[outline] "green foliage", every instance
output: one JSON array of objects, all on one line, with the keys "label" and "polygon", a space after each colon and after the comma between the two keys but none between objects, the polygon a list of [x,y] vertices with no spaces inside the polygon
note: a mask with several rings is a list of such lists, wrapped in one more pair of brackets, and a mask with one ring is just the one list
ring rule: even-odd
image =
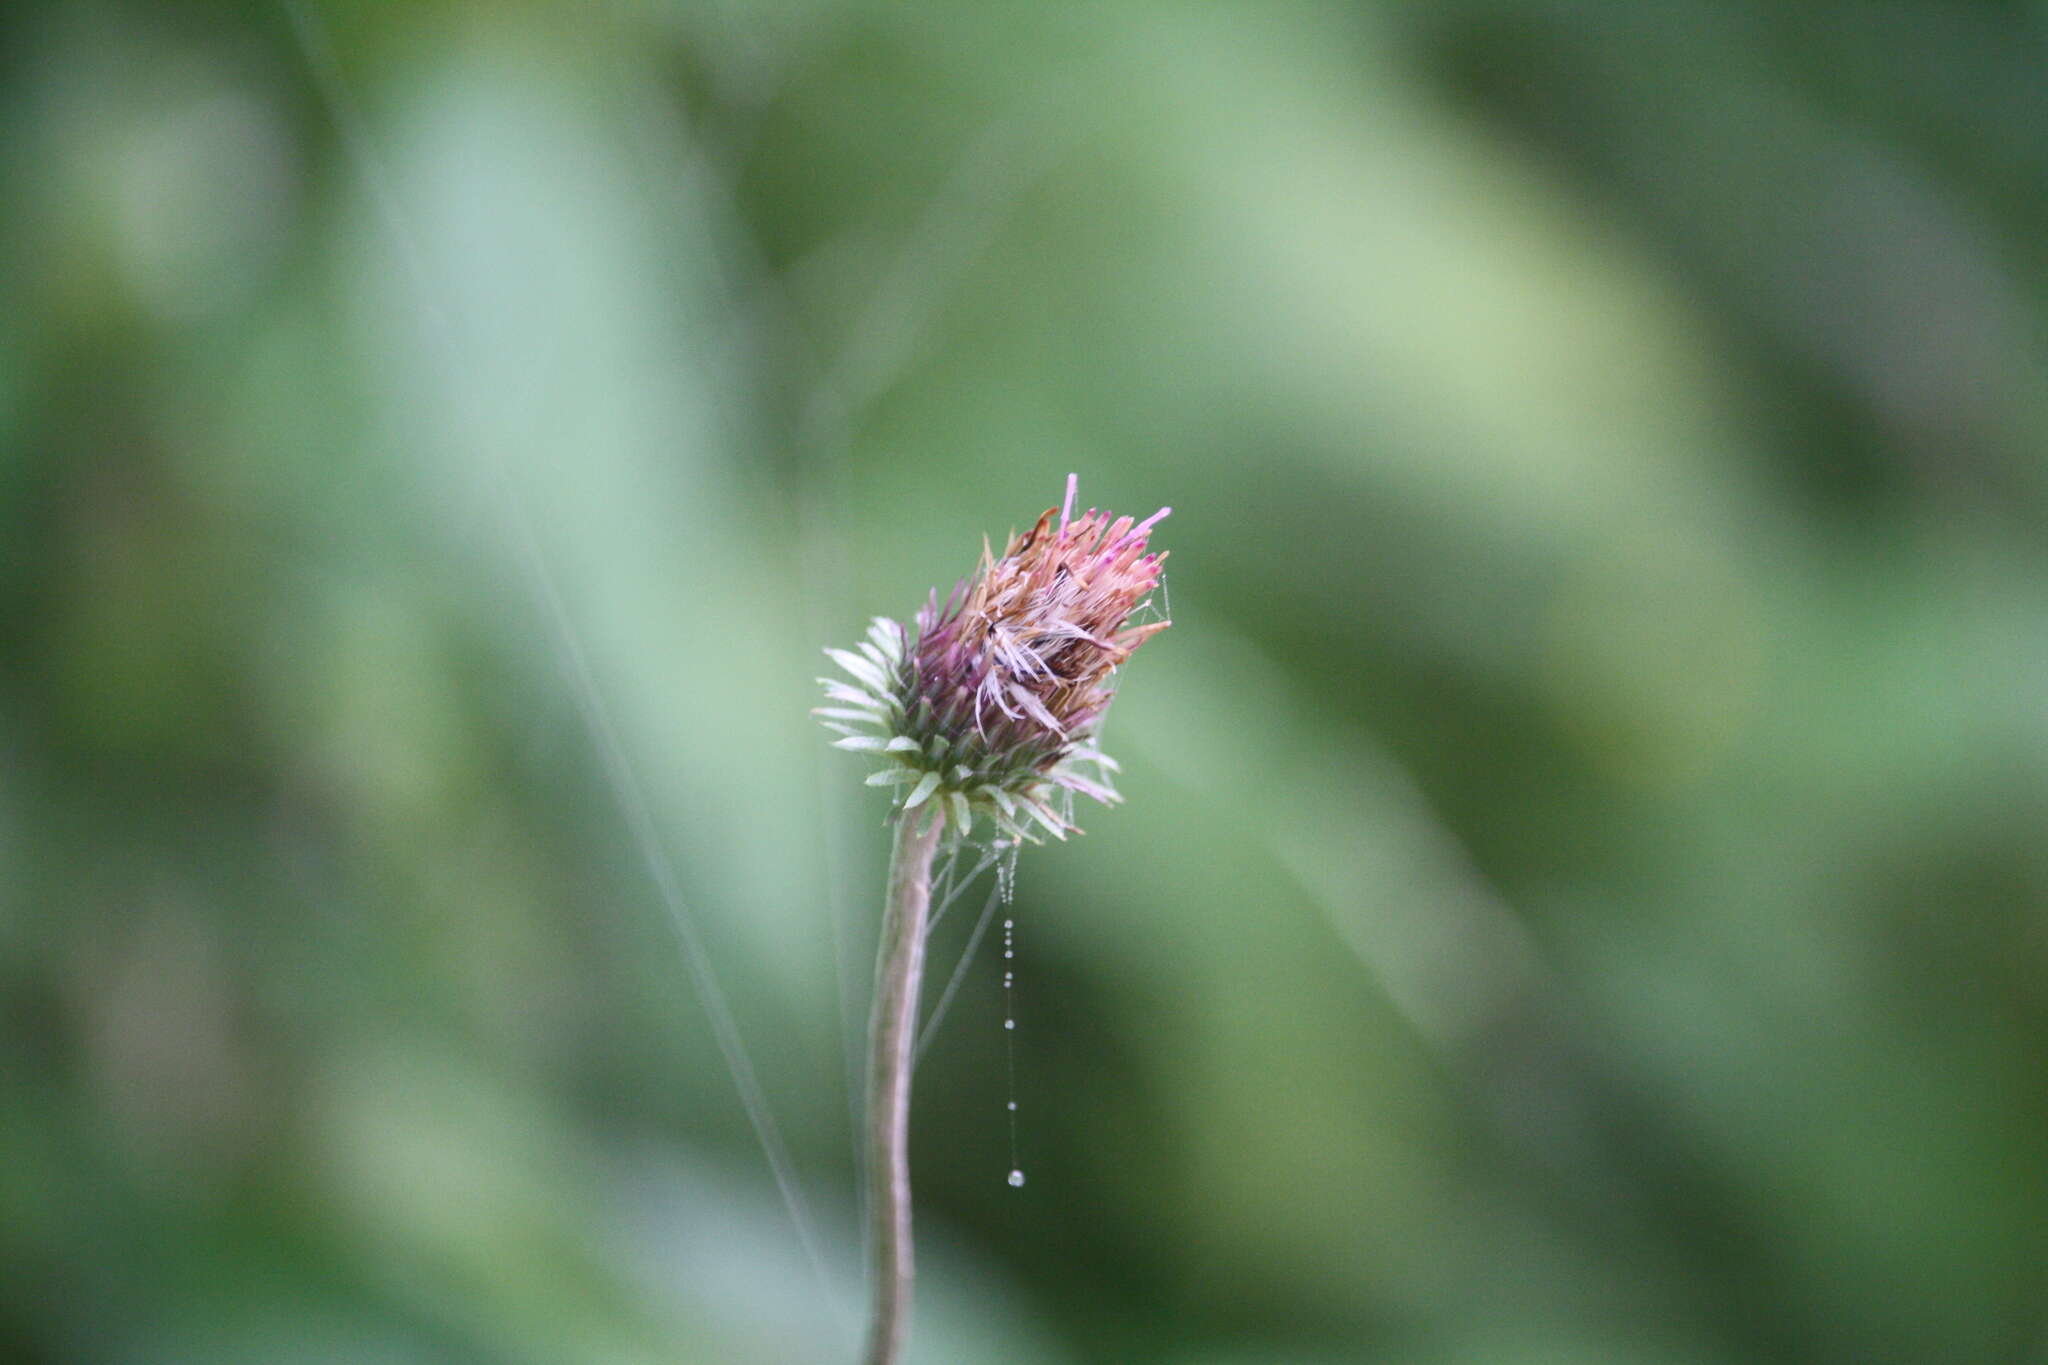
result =
[{"label": "green foliage", "polygon": [[[0,99],[0,1358],[44,1362],[784,1362],[852,1358],[859,1277],[850,1101],[890,799],[816,733],[816,651],[957,577],[986,533],[1034,517],[1071,468],[1105,505],[1177,509],[1162,529],[1176,624],[1129,671],[1107,735],[1127,805],[1083,812],[1088,838],[1025,852],[1015,908],[1022,1189],[1010,1189],[998,966],[970,975],[917,1083],[921,1293],[914,1359],[1650,1364],[2039,1360],[2048,1137],[2048,753],[2042,623],[2048,616],[2048,301],[2039,11],[2020,6],[1117,5],[67,5],[10,9]],[[675,930],[709,960],[797,1173],[819,1264],[806,1258]],[[935,976],[971,931],[967,913],[941,928]]]}]

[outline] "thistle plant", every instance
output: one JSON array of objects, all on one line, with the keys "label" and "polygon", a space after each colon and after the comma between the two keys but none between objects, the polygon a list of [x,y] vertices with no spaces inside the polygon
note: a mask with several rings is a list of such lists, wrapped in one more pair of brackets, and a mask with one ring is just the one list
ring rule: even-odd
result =
[{"label": "thistle plant", "polygon": [[1115,804],[1115,764],[1095,743],[1122,665],[1167,619],[1135,620],[1150,603],[1166,555],[1147,551],[1148,534],[1170,508],[1139,521],[1095,509],[1073,516],[1077,481],[1070,474],[1064,501],[995,555],[985,539],[979,566],[941,602],[935,589],[917,615],[915,633],[889,618],[877,618],[858,650],[826,650],[851,680],[820,679],[832,704],[818,709],[840,748],[875,754],[885,763],[867,782],[894,788],[893,840],[870,1023],[866,1137],[874,1295],[866,1365],[895,1365],[907,1336],[913,1267],[907,1144],[911,1078],[930,905],[933,860],[942,844],[966,840],[984,820],[1000,848],[1081,832],[1072,817],[1075,796]]}]

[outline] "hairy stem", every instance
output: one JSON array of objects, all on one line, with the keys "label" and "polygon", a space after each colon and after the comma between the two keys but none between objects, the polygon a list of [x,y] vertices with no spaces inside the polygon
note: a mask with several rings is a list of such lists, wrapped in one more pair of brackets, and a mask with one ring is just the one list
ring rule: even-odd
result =
[{"label": "hairy stem", "polygon": [[914,1274],[908,1148],[911,1083],[930,903],[932,864],[944,823],[937,801],[898,816],[877,961],[875,997],[870,1025],[867,1118],[867,1144],[873,1308],[865,1365],[896,1365],[907,1337]]}]

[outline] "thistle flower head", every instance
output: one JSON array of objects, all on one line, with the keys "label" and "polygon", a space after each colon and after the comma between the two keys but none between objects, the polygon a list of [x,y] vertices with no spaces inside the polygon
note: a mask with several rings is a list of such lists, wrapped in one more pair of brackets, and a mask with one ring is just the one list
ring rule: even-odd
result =
[{"label": "thistle flower head", "polygon": [[1070,474],[1063,506],[1049,509],[997,557],[985,541],[980,564],[942,603],[935,590],[917,615],[915,635],[896,621],[878,617],[858,651],[826,650],[854,681],[820,679],[835,705],[817,711],[841,735],[838,747],[882,754],[891,765],[868,779],[872,785],[899,785],[904,810],[939,799],[962,834],[980,812],[1012,839],[1035,838],[1034,826],[1062,838],[1072,830],[1071,793],[1110,803],[1119,799],[1110,779],[1117,767],[1094,743],[1123,662],[1168,620],[1134,620],[1149,606],[1166,554],[1147,552],[1148,535],[1170,508],[1139,521],[1094,509],[1074,516],[1076,481]]}]

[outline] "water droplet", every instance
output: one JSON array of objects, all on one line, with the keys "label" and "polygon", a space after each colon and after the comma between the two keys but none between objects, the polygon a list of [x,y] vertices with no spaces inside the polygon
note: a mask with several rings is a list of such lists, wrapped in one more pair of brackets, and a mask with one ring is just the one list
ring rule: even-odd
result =
[{"label": "water droplet", "polygon": [[1006,950],[1004,955],[1006,959],[1014,958],[1014,951],[1010,950]]},{"label": "water droplet", "polygon": [[1015,1019],[1006,1019],[1004,1022],[1005,1029],[1012,1030],[1015,1028]]},{"label": "water droplet", "polygon": [[1008,1183],[1012,1187],[1020,1187],[1024,1185],[1026,1178],[1021,1169],[1012,1169],[1007,1177]]},{"label": "water droplet", "polygon": [[1011,1111],[1016,1111],[1017,1107],[1017,1102],[1013,1100],[1007,1102],[1007,1108]]},{"label": "water droplet", "polygon": [[1008,931],[1014,928],[1014,919],[1006,919],[1004,922],[1004,927],[1006,931]]}]

